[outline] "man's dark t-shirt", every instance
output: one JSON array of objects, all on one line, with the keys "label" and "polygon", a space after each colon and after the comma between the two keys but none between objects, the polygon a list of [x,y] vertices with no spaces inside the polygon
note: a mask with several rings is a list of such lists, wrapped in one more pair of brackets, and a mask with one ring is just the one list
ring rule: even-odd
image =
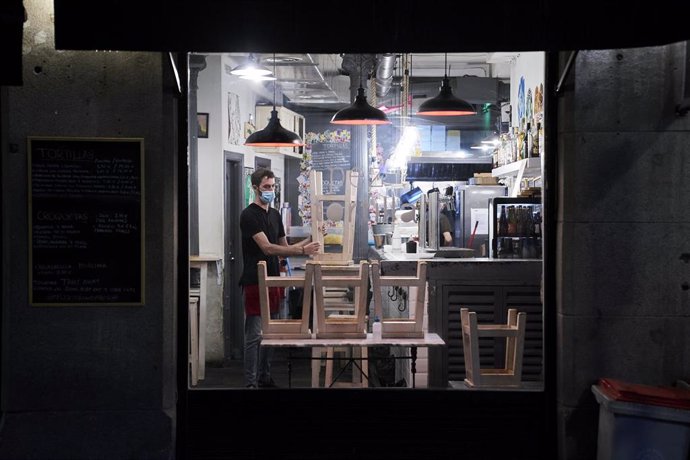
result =
[{"label": "man's dark t-shirt", "polygon": [[286,236],[280,214],[275,208],[269,207],[268,212],[255,203],[251,204],[243,210],[240,216],[240,226],[242,238],[243,266],[243,272],[239,284],[245,286],[258,284],[257,263],[262,260],[267,262],[267,276],[280,276],[279,256],[269,256],[264,254],[253,238],[256,233],[264,232],[271,244],[279,244],[279,238]]}]

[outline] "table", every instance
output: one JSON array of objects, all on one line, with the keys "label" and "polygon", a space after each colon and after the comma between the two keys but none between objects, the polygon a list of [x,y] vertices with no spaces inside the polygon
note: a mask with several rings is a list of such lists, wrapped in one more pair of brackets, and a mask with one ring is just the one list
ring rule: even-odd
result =
[{"label": "table", "polygon": [[195,334],[197,338],[196,343],[192,343],[192,347],[190,359],[192,369],[197,368],[196,377],[193,372],[192,384],[196,386],[197,380],[205,379],[205,347],[206,339],[207,295],[208,267],[209,262],[217,264],[217,273],[219,277],[221,273],[220,264],[222,258],[216,255],[194,255],[190,256],[190,268],[200,269],[200,287],[198,291],[194,290],[190,288],[190,295],[198,297],[197,308],[193,316],[192,307],[189,311],[190,321],[190,325],[193,325],[192,338]]},{"label": "table", "polygon": [[[415,382],[417,351],[417,347],[430,347],[445,346],[445,343],[438,334],[426,332],[423,338],[374,338],[373,333],[368,333],[366,338],[354,339],[349,338],[335,339],[319,339],[315,338],[307,339],[263,339],[260,345],[270,347],[294,347],[298,348],[327,347],[345,347],[349,346],[356,347],[399,346],[406,347],[410,347],[410,356],[402,357],[411,360],[412,387],[415,388]],[[291,361],[292,357],[288,355],[288,387],[291,387]],[[306,358],[309,359],[325,359],[323,358]]]}]

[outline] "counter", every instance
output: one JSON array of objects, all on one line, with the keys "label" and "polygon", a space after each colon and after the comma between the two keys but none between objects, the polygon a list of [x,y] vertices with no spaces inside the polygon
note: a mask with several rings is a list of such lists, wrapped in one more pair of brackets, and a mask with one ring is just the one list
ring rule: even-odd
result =
[{"label": "counter", "polygon": [[[430,258],[427,254],[420,257],[427,262],[429,331],[437,333],[446,343],[447,347],[429,351],[429,386],[436,387],[454,386],[464,380],[465,374],[460,318],[460,308],[467,308],[477,312],[482,322],[505,323],[509,307],[528,314],[527,326],[523,357],[523,381],[538,382],[543,381],[542,346],[543,341],[541,289],[542,277],[542,261],[535,259],[444,258]],[[419,254],[390,253],[371,248],[368,258],[380,260],[382,273],[388,276],[407,276],[415,273]],[[480,341],[481,360],[494,358],[494,367],[501,367],[505,354],[505,345],[500,341]]]},{"label": "counter", "polygon": [[[428,331],[438,334],[448,346],[428,351],[429,386],[446,388],[461,385],[465,375],[460,316],[460,308],[467,308],[478,313],[481,322],[505,323],[509,307],[528,314],[523,357],[523,382],[543,382],[543,355],[542,348],[543,340],[541,288],[542,280],[542,261],[535,259],[492,259],[483,257],[471,258],[432,258],[427,255],[420,255],[428,264],[427,272],[428,286]],[[416,262],[421,259],[419,254],[387,253],[371,247],[368,254],[369,260],[380,260],[382,274],[389,276],[410,276],[416,274]],[[505,354],[505,345],[500,341],[490,341],[480,342],[480,352],[487,366],[492,358],[496,367],[502,366]],[[296,269],[304,265],[306,258],[291,257],[291,266]]]}]

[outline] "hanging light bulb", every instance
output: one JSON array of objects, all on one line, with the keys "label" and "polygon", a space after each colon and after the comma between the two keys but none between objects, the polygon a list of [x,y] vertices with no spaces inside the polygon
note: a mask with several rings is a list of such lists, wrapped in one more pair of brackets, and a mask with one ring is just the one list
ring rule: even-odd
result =
[{"label": "hanging light bulb", "polygon": [[[246,139],[245,145],[256,147],[294,147],[304,145],[303,141],[297,134],[282,127],[278,115],[276,108],[276,82],[274,82],[273,110],[271,112],[271,116],[267,125],[264,129],[255,132]],[[274,74],[275,72],[275,52],[274,54]]]},{"label": "hanging light bulb", "polygon": [[452,91],[446,71],[447,67],[447,53],[445,53],[444,68],[444,76],[440,90],[438,95],[422,103],[417,111],[417,115],[428,116],[454,116],[475,115],[477,112],[473,105],[466,101],[458,98],[453,95]]},{"label": "hanging light bulb", "polygon": [[268,76],[276,72],[272,72],[267,68],[260,65],[253,53],[250,53],[245,62],[237,66],[230,71],[231,74],[239,76],[246,79],[253,79],[264,76]]},{"label": "hanging light bulb", "polygon": [[360,69],[359,76],[360,80],[356,98],[351,105],[337,112],[331,119],[331,124],[358,125],[371,125],[392,124],[384,112],[369,105],[366,98],[362,84],[362,58],[360,54]]}]

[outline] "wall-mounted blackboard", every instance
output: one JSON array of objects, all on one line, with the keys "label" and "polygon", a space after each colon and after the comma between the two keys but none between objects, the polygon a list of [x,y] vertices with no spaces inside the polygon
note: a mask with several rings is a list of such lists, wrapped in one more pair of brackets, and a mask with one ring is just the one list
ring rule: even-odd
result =
[{"label": "wall-mounted blackboard", "polygon": [[122,138],[60,138],[30,137],[28,141],[29,183],[29,289],[30,303],[35,306],[54,305],[142,305],[144,301],[144,264],[143,260],[144,214],[144,139]]}]

